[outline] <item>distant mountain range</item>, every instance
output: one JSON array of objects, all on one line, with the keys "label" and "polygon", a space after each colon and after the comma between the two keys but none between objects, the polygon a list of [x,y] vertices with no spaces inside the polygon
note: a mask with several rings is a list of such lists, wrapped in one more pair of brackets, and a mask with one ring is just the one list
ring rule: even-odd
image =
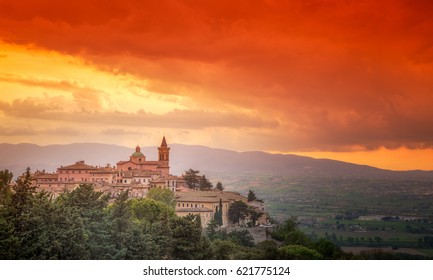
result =
[{"label": "distant mountain range", "polygon": [[[433,180],[433,171],[390,171],[367,166],[326,159],[315,159],[307,157],[293,155],[271,154],[263,152],[238,152],[201,146],[177,144],[171,144],[170,159],[171,173],[177,175],[190,168],[199,170],[204,174],[212,176],[254,173],[281,174],[293,176],[359,178],[413,180]],[[32,144],[0,144],[0,170],[9,169],[16,176],[24,172],[26,167],[30,167],[32,171],[44,169],[49,172],[55,171],[58,167],[72,164],[79,160],[84,160],[90,165],[103,166],[109,163],[114,166],[119,160],[128,160],[130,155],[134,152],[135,147],[126,147],[114,145],[90,143],[74,144],[40,146]],[[157,147],[142,147],[142,151],[149,160],[157,160]]]}]

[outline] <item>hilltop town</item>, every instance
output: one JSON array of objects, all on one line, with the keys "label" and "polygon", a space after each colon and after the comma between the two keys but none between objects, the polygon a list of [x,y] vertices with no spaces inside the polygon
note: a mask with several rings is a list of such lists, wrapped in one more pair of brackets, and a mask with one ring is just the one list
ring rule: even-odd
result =
[{"label": "hilltop town", "polygon": [[[164,136],[158,150],[158,160],[154,161],[147,159],[138,145],[130,156],[128,160],[119,160],[115,167],[108,163],[104,166],[94,166],[86,164],[83,160],[78,161],[71,165],[58,167],[56,172],[50,173],[38,170],[31,174],[32,184],[39,191],[45,191],[51,193],[54,199],[62,193],[74,190],[81,184],[92,184],[95,190],[108,194],[114,198],[123,192],[127,190],[130,198],[145,198],[149,191],[154,188],[167,189],[174,193],[176,201],[175,208],[176,215],[182,217],[192,214],[200,217],[202,227],[206,227],[220,210],[221,212],[221,226],[226,227],[230,225],[228,210],[231,204],[237,201],[241,201],[261,213],[259,219],[253,224],[266,224],[270,221],[265,211],[264,202],[255,200],[251,201],[239,193],[212,189],[204,191],[189,187],[184,176],[178,176],[170,174],[170,149]],[[247,224],[252,221],[246,216],[241,222]]]}]

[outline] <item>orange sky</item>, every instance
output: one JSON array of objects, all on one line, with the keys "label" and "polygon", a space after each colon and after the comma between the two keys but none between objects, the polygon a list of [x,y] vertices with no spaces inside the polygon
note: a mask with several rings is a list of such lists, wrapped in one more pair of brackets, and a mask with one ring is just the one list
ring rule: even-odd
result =
[{"label": "orange sky", "polygon": [[29,142],[43,145],[56,143],[97,142],[132,146],[158,144],[163,134],[173,143],[198,144],[241,151],[258,150],[332,158],[391,169],[433,169],[433,91],[433,1],[271,1],[142,1],[138,0],[106,1],[54,1],[48,0],[0,1],[0,142],[11,143]]}]

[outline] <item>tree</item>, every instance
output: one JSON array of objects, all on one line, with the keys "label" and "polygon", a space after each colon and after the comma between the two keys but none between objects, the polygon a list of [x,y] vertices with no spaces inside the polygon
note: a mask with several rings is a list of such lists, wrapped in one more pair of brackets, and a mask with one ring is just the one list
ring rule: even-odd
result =
[{"label": "tree", "polygon": [[315,250],[306,247],[301,245],[288,245],[278,249],[279,257],[281,259],[302,260],[319,260],[323,258],[322,255]]},{"label": "tree", "polygon": [[128,248],[124,259],[133,260],[141,260],[150,259],[154,260],[161,259],[159,251],[160,251],[160,248],[154,239],[154,237],[146,229],[143,225],[138,223],[134,223],[131,229],[130,233],[130,237],[128,240]]},{"label": "tree", "polygon": [[248,200],[248,202],[255,201],[263,203],[263,200],[258,198],[255,193],[254,191],[250,190],[249,190],[247,198]]},{"label": "tree", "polygon": [[200,180],[199,175],[198,177],[199,172],[198,170],[194,170],[190,168],[189,170],[185,171],[185,173],[183,176],[186,183],[189,188],[194,190],[199,189],[200,184]]},{"label": "tree", "polygon": [[131,206],[134,217],[136,219],[140,222],[151,225],[159,221],[164,217],[174,218],[175,212],[173,208],[161,202],[146,198],[140,198],[138,199],[133,199]]},{"label": "tree", "polygon": [[296,230],[298,230],[298,228],[296,224],[293,219],[288,219],[282,224],[277,226],[275,230],[272,233],[272,238],[282,242],[285,240],[287,235],[292,232]]},{"label": "tree", "polygon": [[239,200],[232,203],[229,208],[228,215],[229,219],[232,223],[236,223],[239,225],[240,225],[240,221],[244,219],[248,214],[248,205],[243,202],[244,201]]},{"label": "tree", "polygon": [[44,259],[59,259],[63,260],[72,259],[88,259],[90,256],[87,246],[85,228],[78,208],[74,207],[67,207],[56,201],[52,201],[50,194],[41,192],[35,195],[32,211],[32,219],[28,221],[32,226],[31,232],[37,227],[37,234],[33,237],[32,247],[28,248],[31,256],[25,258]]},{"label": "tree", "polygon": [[284,244],[289,245],[300,245],[309,246],[311,242],[311,241],[301,230],[297,229],[295,230],[290,232],[286,234],[284,241]]},{"label": "tree", "polygon": [[248,230],[245,229],[240,231],[235,230],[227,234],[227,237],[233,242],[242,246],[251,247],[255,246],[254,239],[253,237]]},{"label": "tree", "polygon": [[263,212],[261,212],[257,211],[254,207],[249,206],[248,209],[248,216],[250,217],[252,224],[252,226],[255,226],[257,221],[263,214]]},{"label": "tree", "polygon": [[170,222],[172,218],[167,212],[163,213],[158,222],[154,223],[150,228],[150,233],[155,241],[158,247],[158,259],[167,259],[172,258],[173,252],[173,244],[174,246],[173,237],[173,232],[170,226]]},{"label": "tree", "polygon": [[[197,215],[189,215],[185,217],[179,217],[171,220],[171,227],[173,235],[173,259],[179,259],[184,260],[197,259],[203,252],[199,252],[198,248],[202,246],[202,233],[200,221],[200,217]],[[201,248],[202,250],[209,248]]]},{"label": "tree", "polygon": [[128,249],[125,258],[128,259],[172,259],[173,243],[171,224],[171,219],[175,219],[174,209],[171,207],[161,202],[146,198],[146,199],[139,198],[141,199],[132,199],[131,206],[134,219],[129,235]]},{"label": "tree", "polygon": [[34,200],[33,197],[35,192],[35,188],[31,186],[30,168],[27,168],[26,172],[16,180],[16,183],[13,187],[13,192],[10,198],[10,203],[6,204],[6,208],[2,210],[2,215],[7,221],[5,234],[12,233],[13,237],[9,238],[7,244],[12,245],[9,241],[15,241],[16,251],[15,257],[18,259],[24,259],[32,256],[30,248],[34,245],[35,227],[36,220],[40,218],[32,215],[32,209]]},{"label": "tree", "polygon": [[257,200],[257,198],[253,190],[249,190],[247,198],[248,200],[248,202],[255,201]]},{"label": "tree", "polygon": [[200,182],[199,189],[202,191],[207,191],[212,189],[213,187],[212,183],[204,176],[206,175],[202,175],[201,180],[200,178]]},{"label": "tree", "polygon": [[374,239],[379,245],[383,240],[381,237],[377,236],[375,236]]},{"label": "tree", "polygon": [[215,189],[219,191],[223,191],[224,189],[224,187],[221,182],[218,181],[215,187]]},{"label": "tree", "polygon": [[115,257],[117,259],[124,259],[127,251],[127,245],[132,224],[132,217],[131,200],[128,199],[129,194],[128,190],[127,190],[120,193],[116,198],[110,210],[112,224],[111,233],[113,241],[116,247],[117,253]]},{"label": "tree", "polygon": [[7,170],[1,170],[0,173],[0,205],[6,205],[9,201],[11,197],[12,193],[11,188],[11,184],[13,176],[13,175],[10,171],[6,169]]},{"label": "tree", "polygon": [[86,237],[87,235],[86,243],[87,249],[90,254],[89,259],[111,259],[115,257],[117,252],[111,238],[111,229],[112,227],[109,212],[105,210],[108,205],[109,196],[99,191],[95,191],[93,185],[89,184],[80,184],[76,189],[68,193],[64,193],[57,199],[65,206],[78,208],[81,217],[83,221]]},{"label": "tree", "polygon": [[186,173],[183,176],[186,183],[189,188],[196,190],[200,190],[204,191],[211,190],[213,187],[212,183],[207,179],[205,175],[199,176],[200,171],[196,170],[190,169],[184,172]]},{"label": "tree", "polygon": [[278,255],[278,247],[276,243],[274,241],[270,240],[266,240],[257,244],[258,249],[259,249],[261,254],[260,259],[268,260],[272,260],[276,258]]},{"label": "tree", "polygon": [[213,240],[217,237],[217,233],[218,223],[214,220],[216,219],[212,219],[207,225],[206,229],[206,233],[207,237],[211,240]]},{"label": "tree", "polygon": [[235,252],[236,248],[236,246],[232,241],[228,240],[215,240],[212,244],[212,249],[214,253],[217,260],[227,260],[231,258],[230,256]]},{"label": "tree", "polygon": [[217,225],[222,226],[223,224],[223,217],[222,219],[223,212],[222,208],[223,208],[222,200],[220,197],[219,205],[216,210],[215,214],[214,215],[214,219]]},{"label": "tree", "polygon": [[169,189],[165,188],[154,188],[150,189],[146,197],[150,199],[152,199],[156,201],[159,201],[173,208],[174,210],[176,203],[175,196],[173,192]]},{"label": "tree", "polygon": [[16,180],[16,184],[13,187],[12,201],[12,205],[15,211],[15,216],[19,216],[25,213],[31,206],[33,196],[36,188],[31,185],[31,181],[30,168],[27,168],[26,172]]},{"label": "tree", "polygon": [[314,245],[314,249],[320,253],[325,259],[330,259],[341,258],[344,254],[342,250],[330,241],[323,238],[320,238]]},{"label": "tree", "polygon": [[10,220],[6,213],[0,207],[0,260],[10,260],[17,259],[17,254],[19,247],[19,241],[18,237],[14,233],[14,224]]}]

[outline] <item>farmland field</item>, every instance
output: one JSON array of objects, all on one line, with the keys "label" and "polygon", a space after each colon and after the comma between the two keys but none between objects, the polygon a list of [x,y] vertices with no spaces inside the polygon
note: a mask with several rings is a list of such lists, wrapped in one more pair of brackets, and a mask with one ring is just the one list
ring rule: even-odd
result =
[{"label": "farmland field", "polygon": [[267,210],[275,220],[282,221],[288,218],[296,219],[301,229],[312,238],[326,238],[343,247],[388,248],[394,248],[394,252],[407,248],[414,249],[407,252],[417,252],[421,255],[433,256],[433,181],[347,179],[337,178],[293,177],[280,175],[272,176],[271,174],[257,175],[249,174],[237,181],[234,177],[226,178],[230,183],[229,188],[245,193],[249,189],[253,189],[261,199],[266,201]]}]

